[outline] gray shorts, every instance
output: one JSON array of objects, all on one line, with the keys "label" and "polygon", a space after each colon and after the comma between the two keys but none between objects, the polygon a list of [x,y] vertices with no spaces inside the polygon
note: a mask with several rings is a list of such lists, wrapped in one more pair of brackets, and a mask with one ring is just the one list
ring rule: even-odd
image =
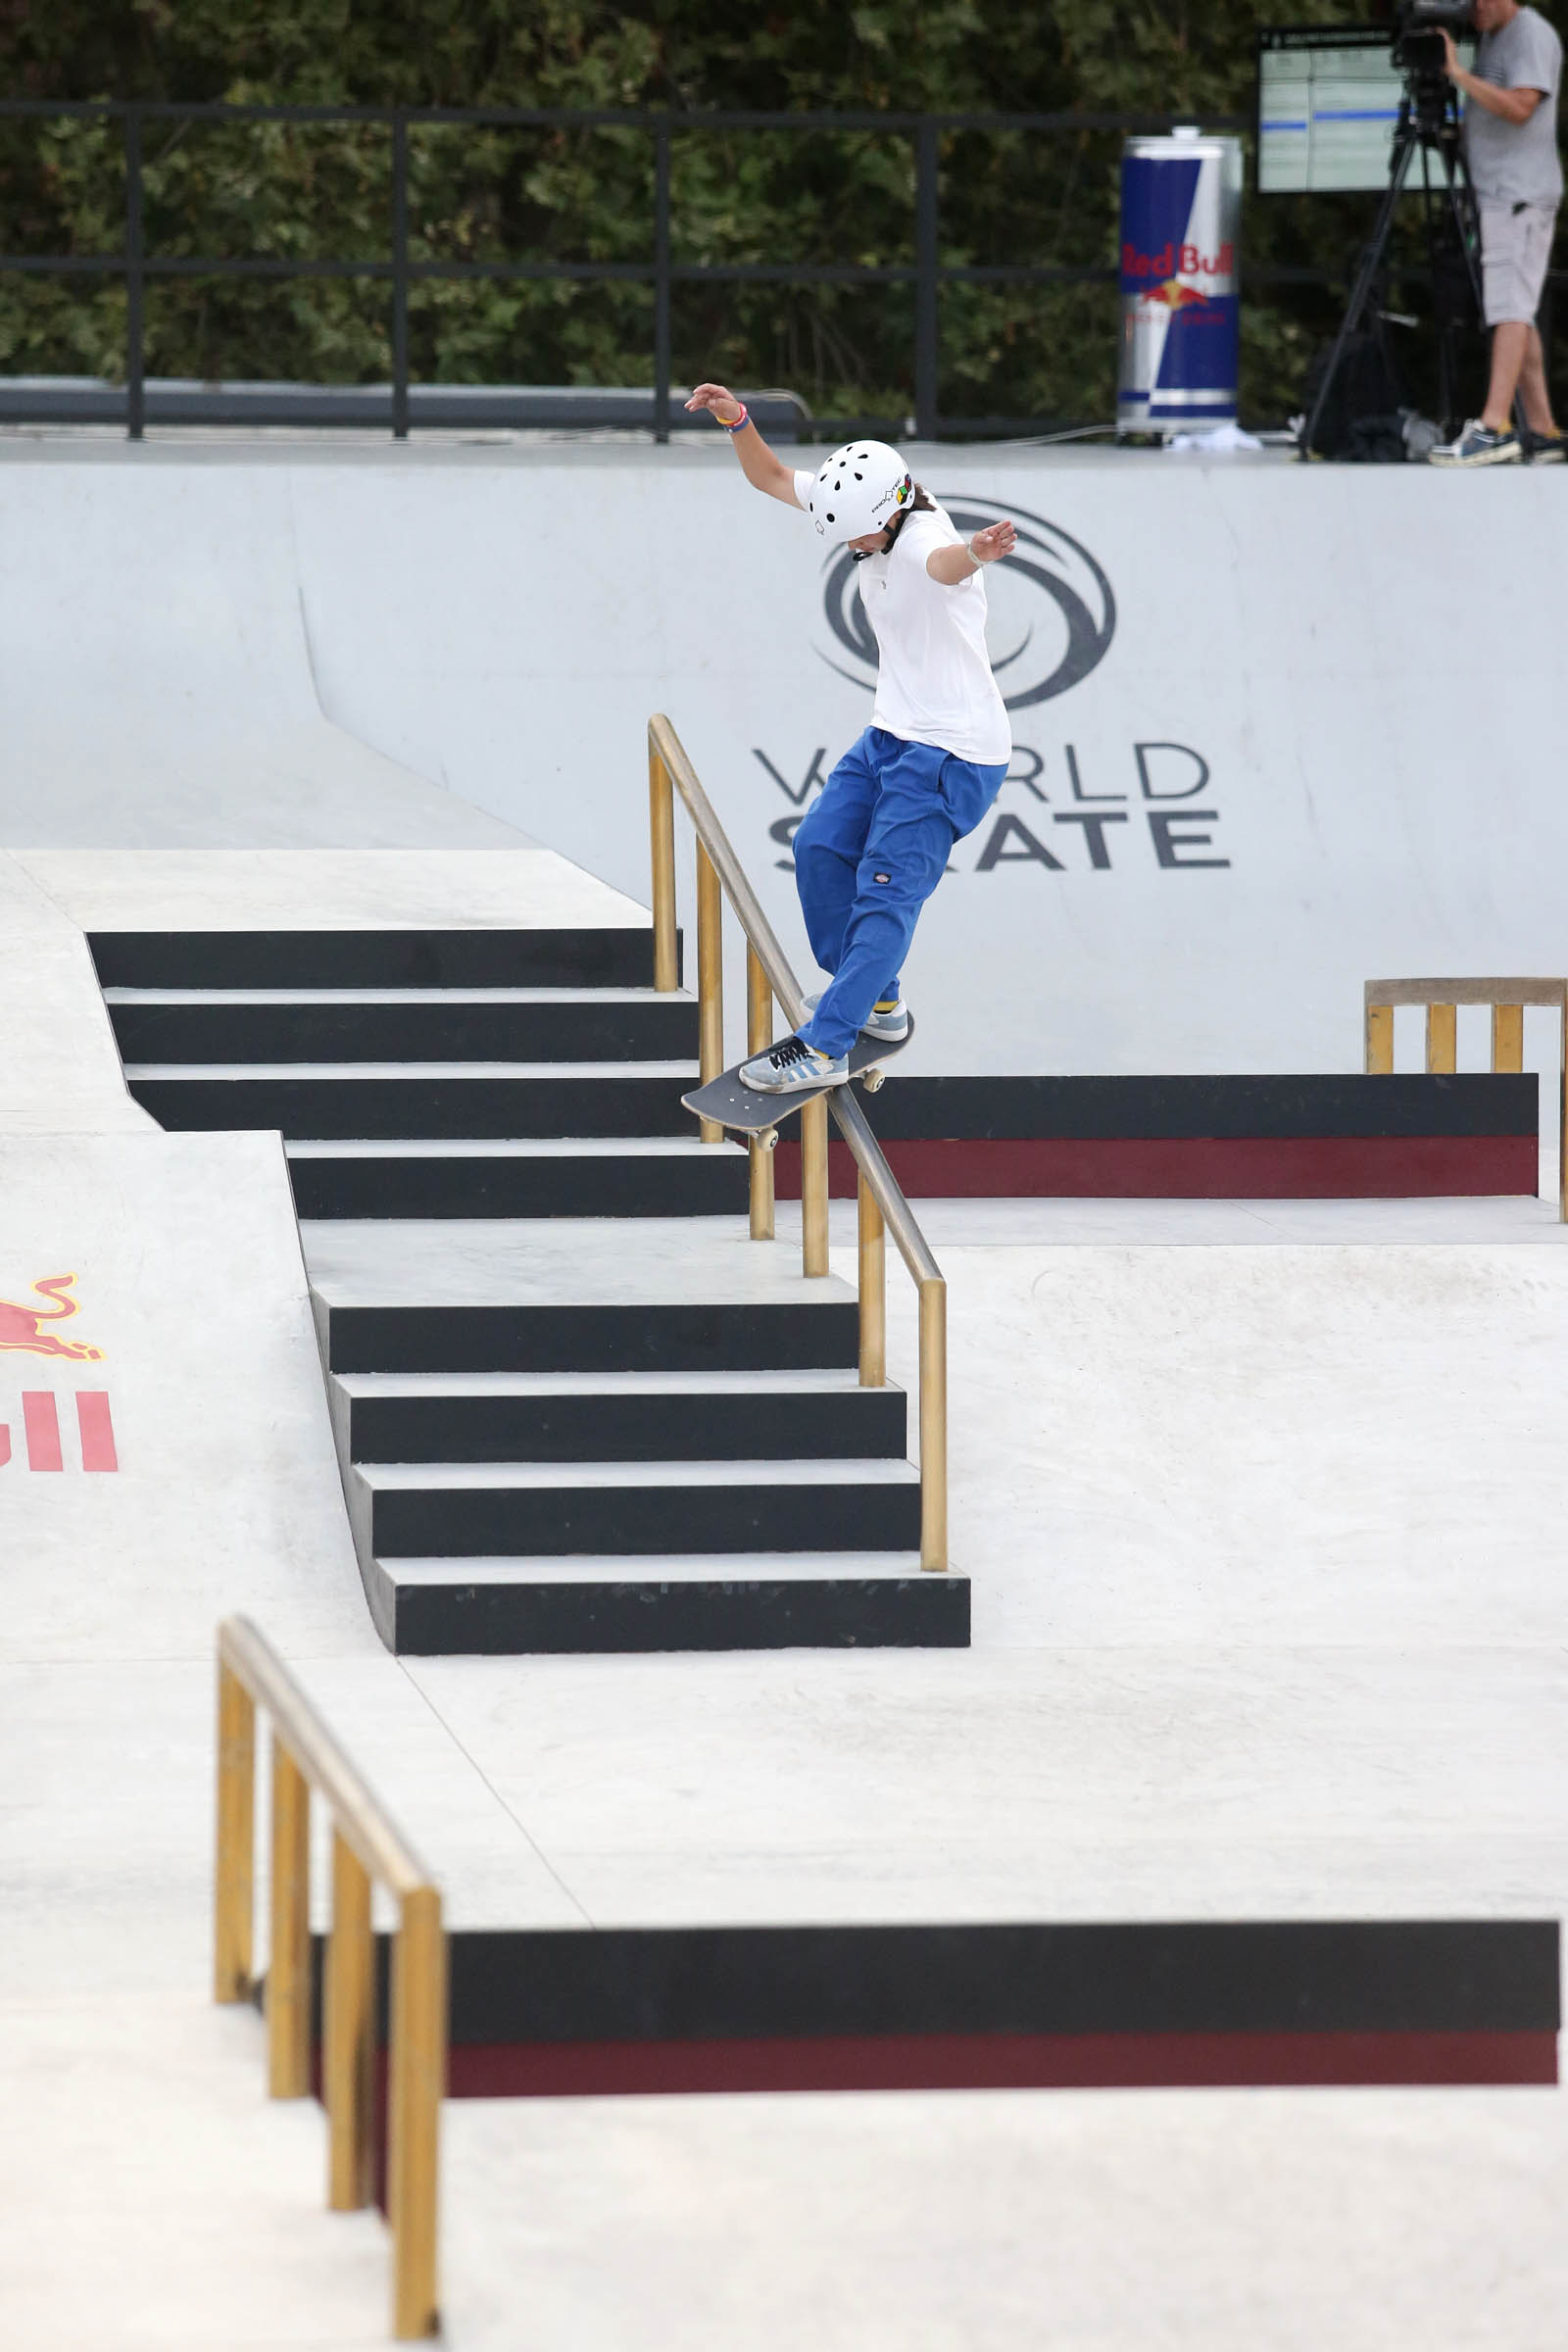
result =
[{"label": "gray shorts", "polygon": [[1479,206],[1482,251],[1483,304],[1486,323],[1490,328],[1503,322],[1533,322],[1537,317],[1552,247],[1556,217],[1555,205],[1528,204],[1516,208],[1510,202],[1481,199]]}]

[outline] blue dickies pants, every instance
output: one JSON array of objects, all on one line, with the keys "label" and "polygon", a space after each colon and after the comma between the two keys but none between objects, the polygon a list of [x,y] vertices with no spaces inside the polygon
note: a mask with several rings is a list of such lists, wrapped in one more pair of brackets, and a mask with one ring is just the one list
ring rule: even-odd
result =
[{"label": "blue dickies pants", "polygon": [[921,908],[943,876],[953,845],[976,827],[1001,791],[1007,763],[981,766],[938,747],[910,742],[872,726],[841,759],[797,830],[793,844],[799,897],[812,953],[832,980],[800,1035],[818,1051],[836,1056],[847,1052],[878,1002],[899,997],[901,971]]}]

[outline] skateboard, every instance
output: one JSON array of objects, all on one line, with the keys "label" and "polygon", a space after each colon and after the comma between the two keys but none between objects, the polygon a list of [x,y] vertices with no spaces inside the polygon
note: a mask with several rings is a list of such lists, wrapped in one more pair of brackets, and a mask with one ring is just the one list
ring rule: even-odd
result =
[{"label": "skateboard", "polygon": [[[737,1134],[755,1139],[770,1151],[777,1143],[777,1124],[805,1104],[839,1090],[830,1084],[782,1095],[748,1088],[741,1083],[738,1064],[681,1098],[683,1105],[699,1116]],[[848,1055],[851,1080],[858,1079],[868,1094],[876,1092],[884,1082],[883,1063],[904,1050],[914,1034],[912,1018],[904,1039],[896,1041],[860,1035]]]}]

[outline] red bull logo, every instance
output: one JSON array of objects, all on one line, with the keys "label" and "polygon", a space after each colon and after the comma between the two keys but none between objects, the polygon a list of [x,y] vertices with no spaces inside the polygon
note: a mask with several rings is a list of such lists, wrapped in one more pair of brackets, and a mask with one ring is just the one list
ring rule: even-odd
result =
[{"label": "red bull logo", "polygon": [[64,1340],[46,1326],[74,1317],[79,1311],[78,1300],[66,1295],[77,1280],[73,1272],[36,1281],[32,1287],[35,1296],[54,1301],[48,1307],[31,1307],[0,1298],[0,1350],[18,1350],[78,1362],[102,1360],[102,1349],[82,1342]]},{"label": "red bull logo", "polygon": [[1234,241],[1226,240],[1213,255],[1206,253],[1197,243],[1168,241],[1156,252],[1145,252],[1131,242],[1123,242],[1121,250],[1121,274],[1124,281],[1150,279],[1160,285],[1202,276],[1233,279],[1236,268]]},{"label": "red bull logo", "polygon": [[1208,308],[1210,299],[1199,290],[1183,283],[1180,279],[1172,277],[1158,284],[1146,288],[1144,294],[1145,300],[1161,304],[1175,313],[1190,307]]}]

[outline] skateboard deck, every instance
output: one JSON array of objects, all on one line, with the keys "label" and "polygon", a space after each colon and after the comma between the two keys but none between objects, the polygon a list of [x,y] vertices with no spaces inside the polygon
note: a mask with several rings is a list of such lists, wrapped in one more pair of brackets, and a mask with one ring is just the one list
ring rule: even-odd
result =
[{"label": "skateboard deck", "polygon": [[[699,1116],[736,1133],[775,1143],[777,1124],[806,1103],[838,1091],[837,1086],[819,1086],[783,1095],[748,1088],[741,1083],[738,1064],[681,1098],[683,1105]],[[905,1038],[897,1042],[860,1035],[849,1054],[850,1079],[858,1079],[867,1092],[875,1092],[883,1082],[882,1064],[906,1049],[915,1032],[912,1018]]]}]

